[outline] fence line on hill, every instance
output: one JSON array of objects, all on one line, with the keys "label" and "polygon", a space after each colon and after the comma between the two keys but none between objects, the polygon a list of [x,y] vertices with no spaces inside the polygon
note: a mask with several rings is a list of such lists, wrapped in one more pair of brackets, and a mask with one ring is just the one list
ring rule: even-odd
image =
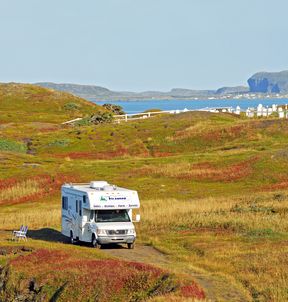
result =
[{"label": "fence line on hill", "polygon": [[125,121],[125,122],[150,118],[156,115],[163,114],[177,114],[187,112],[207,111],[208,112],[231,112],[232,114],[233,108],[231,107],[216,107],[210,108],[206,107],[208,108],[196,109],[190,110],[186,108],[182,110],[177,110],[179,109],[173,110],[157,111],[151,112],[147,112],[137,113],[118,115],[114,115],[115,122],[119,123]]},{"label": "fence line on hill", "polygon": [[[265,107],[260,104],[255,108],[249,108],[246,110],[242,110],[238,105],[235,109],[232,107],[208,107],[200,109],[196,109],[190,110],[186,108],[182,110],[172,110],[158,111],[148,112],[134,113],[119,115],[114,115],[113,117],[115,122],[118,123],[132,121],[137,120],[141,120],[153,117],[160,114],[176,114],[188,112],[210,112],[215,113],[224,112],[231,113],[240,116],[241,112],[246,113],[246,116],[250,118],[257,117],[268,117],[273,113],[277,114],[279,118],[288,118],[288,108],[287,104],[283,109],[282,106],[274,105],[273,104],[271,108]],[[63,125],[72,124],[83,119],[84,118],[76,118],[62,123]]]}]

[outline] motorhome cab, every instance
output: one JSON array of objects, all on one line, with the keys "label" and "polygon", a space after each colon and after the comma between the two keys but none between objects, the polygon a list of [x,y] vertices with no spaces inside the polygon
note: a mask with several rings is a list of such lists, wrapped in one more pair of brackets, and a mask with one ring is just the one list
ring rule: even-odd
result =
[{"label": "motorhome cab", "polygon": [[[106,181],[93,181],[89,184],[64,184],[62,187],[62,234],[70,238],[72,244],[76,241],[90,242],[95,247],[99,247],[104,244],[115,243],[124,243],[128,245],[128,248],[134,248],[134,244],[136,237],[135,229],[132,218],[132,210],[140,207],[140,204],[137,192],[132,190],[127,189],[108,184]],[[140,221],[140,215],[136,215],[136,222]]]}]

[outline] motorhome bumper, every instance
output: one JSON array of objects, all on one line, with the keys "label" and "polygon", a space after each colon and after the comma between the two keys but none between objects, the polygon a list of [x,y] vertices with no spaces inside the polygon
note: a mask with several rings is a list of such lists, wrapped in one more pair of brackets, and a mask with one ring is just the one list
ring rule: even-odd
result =
[{"label": "motorhome bumper", "polygon": [[99,235],[98,239],[98,243],[101,244],[119,243],[133,243],[135,241],[136,237],[134,236],[128,236],[110,237],[112,236],[106,237],[100,237]]}]

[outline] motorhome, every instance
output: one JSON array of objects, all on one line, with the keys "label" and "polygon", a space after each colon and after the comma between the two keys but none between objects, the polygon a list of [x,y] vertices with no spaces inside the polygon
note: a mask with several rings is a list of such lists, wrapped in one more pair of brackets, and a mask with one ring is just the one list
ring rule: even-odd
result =
[{"label": "motorhome", "polygon": [[134,243],[136,239],[136,234],[133,222],[139,222],[141,218],[139,214],[135,215],[135,220],[133,221],[133,210],[140,208],[140,203],[137,191],[127,189],[115,186],[110,184],[105,181],[92,181],[91,183],[85,184],[64,184],[61,189],[62,197],[62,234],[70,238],[72,244],[77,241],[88,242],[94,247],[100,247],[105,244],[116,243],[127,244],[129,249],[134,248]]}]

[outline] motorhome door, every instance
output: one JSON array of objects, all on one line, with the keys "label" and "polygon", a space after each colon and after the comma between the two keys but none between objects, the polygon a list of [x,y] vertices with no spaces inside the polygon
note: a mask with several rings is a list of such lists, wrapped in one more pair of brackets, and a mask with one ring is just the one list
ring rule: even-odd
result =
[{"label": "motorhome door", "polygon": [[81,241],[82,233],[82,217],[83,213],[82,206],[82,200],[78,199],[76,199],[76,221],[75,236],[79,238]]}]

